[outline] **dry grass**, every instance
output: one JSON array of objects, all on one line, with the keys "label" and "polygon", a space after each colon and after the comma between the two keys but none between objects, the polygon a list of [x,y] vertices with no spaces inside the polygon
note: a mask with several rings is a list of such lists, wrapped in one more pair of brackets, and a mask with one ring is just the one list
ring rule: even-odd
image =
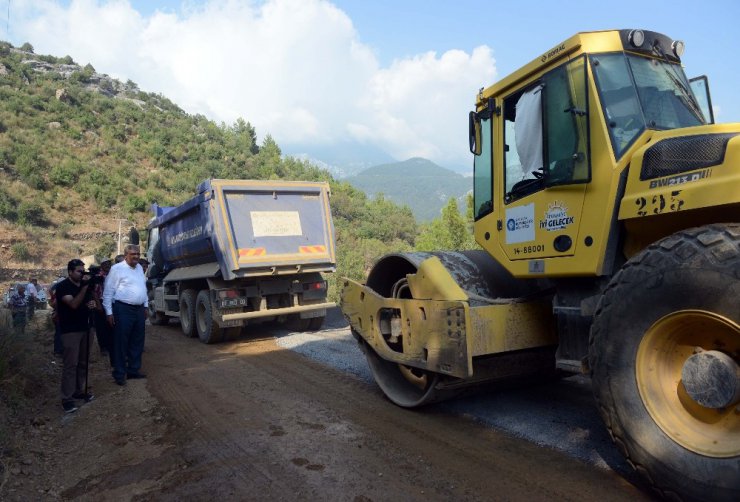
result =
[{"label": "dry grass", "polygon": [[[54,187],[40,194],[7,173],[0,172],[0,183],[4,184],[5,190],[19,200],[35,200],[42,205],[46,222],[45,226],[22,226],[0,218],[0,261],[2,268],[29,270],[29,274],[38,269],[64,269],[70,259],[92,254],[104,244],[105,238],[86,239],[85,236],[102,233],[118,233],[118,224],[116,218],[120,216],[120,210],[113,208],[101,211],[93,201],[83,199],[73,187],[69,188]],[[14,254],[13,245],[23,244],[28,251],[27,257],[19,257]],[[147,215],[141,215],[142,221],[137,221],[137,228],[145,228]],[[0,281],[11,279],[8,277],[0,277]]]},{"label": "dry grass", "polygon": [[50,358],[53,346],[53,325],[51,324],[50,311],[46,310],[37,311],[26,327],[25,332],[21,334],[13,331],[10,310],[0,307],[0,440],[3,435],[3,426],[7,427],[13,416],[27,404],[28,399],[34,395],[48,377],[42,370],[45,366],[44,362]]}]

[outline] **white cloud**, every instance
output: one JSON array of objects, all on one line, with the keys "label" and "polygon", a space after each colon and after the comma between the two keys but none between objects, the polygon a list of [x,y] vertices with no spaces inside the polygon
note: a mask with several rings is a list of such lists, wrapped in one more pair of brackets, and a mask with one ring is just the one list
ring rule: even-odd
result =
[{"label": "white cloud", "polygon": [[469,55],[459,50],[450,50],[438,57],[435,53],[431,52],[409,59],[397,60],[388,69],[381,69],[374,74],[368,85],[368,95],[359,101],[360,108],[368,110],[359,117],[367,117],[368,122],[350,122],[350,129],[356,137],[376,142],[398,158],[417,156],[434,159],[442,163],[458,162],[461,157],[469,162],[471,157],[467,152],[467,113],[474,108],[474,94],[483,82],[492,82],[495,72],[491,49],[481,45]]},{"label": "white cloud", "polygon": [[254,124],[260,137],[270,133],[287,152],[292,144],[330,144],[350,137],[385,150],[399,159],[422,155],[443,165],[468,166],[466,114],[472,107],[476,89],[493,81],[495,70],[491,49],[481,45],[470,54],[454,49],[438,55],[432,52],[394,61],[389,67],[382,69],[371,48],[362,44],[350,18],[327,0],[273,0],[261,1],[211,0],[198,7],[187,7],[176,14],[157,12],[147,17],[141,15],[125,0],[73,0],[66,6],[51,0],[17,0],[13,4],[13,40],[31,42],[38,54],[70,55],[81,64],[91,63],[100,72],[137,82],[142,90],[162,93],[190,113],[201,113],[212,119],[231,123],[240,116]]}]

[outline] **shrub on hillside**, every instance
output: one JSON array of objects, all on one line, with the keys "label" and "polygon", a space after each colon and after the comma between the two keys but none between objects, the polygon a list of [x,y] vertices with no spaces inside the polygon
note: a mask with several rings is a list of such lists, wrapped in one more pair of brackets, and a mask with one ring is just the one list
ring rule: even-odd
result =
[{"label": "shrub on hillside", "polygon": [[29,187],[37,189],[43,189],[45,185],[43,175],[45,169],[45,165],[43,161],[36,153],[33,149],[21,149],[21,154],[17,156],[15,163],[16,170],[19,176]]},{"label": "shrub on hillside", "polygon": [[78,181],[80,172],[82,171],[82,167],[78,160],[70,159],[65,159],[62,163],[53,167],[49,176],[50,181],[55,184],[65,186],[72,186]]},{"label": "shrub on hillside", "polygon": [[95,256],[110,257],[116,249],[116,243],[112,241],[108,241],[100,245],[94,252]]},{"label": "shrub on hillside", "polygon": [[17,202],[7,193],[3,190],[0,190],[0,218],[4,218],[11,221],[15,221],[17,217],[16,210]]},{"label": "shrub on hillside", "polygon": [[12,255],[15,259],[20,261],[24,261],[28,260],[31,256],[30,250],[25,242],[18,242],[11,245],[11,251]]},{"label": "shrub on hillside", "polygon": [[148,205],[147,201],[142,197],[133,193],[132,195],[128,195],[124,204],[124,208],[128,213],[141,212],[145,211],[147,209]]},{"label": "shrub on hillside", "polygon": [[40,204],[33,200],[28,200],[20,203],[17,212],[17,217],[18,223],[26,225],[41,225],[45,223],[45,217],[44,210]]}]

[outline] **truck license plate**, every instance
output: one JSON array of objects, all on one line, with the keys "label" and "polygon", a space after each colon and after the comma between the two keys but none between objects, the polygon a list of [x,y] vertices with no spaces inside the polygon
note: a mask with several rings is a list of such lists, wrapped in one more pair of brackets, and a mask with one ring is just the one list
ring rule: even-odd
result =
[{"label": "truck license plate", "polygon": [[235,299],[230,299],[222,300],[221,303],[221,308],[237,307],[240,306],[246,305],[246,298],[233,298]]}]

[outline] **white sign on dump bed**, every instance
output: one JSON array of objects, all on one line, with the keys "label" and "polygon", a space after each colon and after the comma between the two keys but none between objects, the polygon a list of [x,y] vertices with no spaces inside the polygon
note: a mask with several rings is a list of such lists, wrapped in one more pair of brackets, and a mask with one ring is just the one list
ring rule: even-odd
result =
[{"label": "white sign on dump bed", "polygon": [[298,236],[302,235],[302,230],[298,211],[251,211],[250,213],[254,235],[254,237],[271,237]]}]

